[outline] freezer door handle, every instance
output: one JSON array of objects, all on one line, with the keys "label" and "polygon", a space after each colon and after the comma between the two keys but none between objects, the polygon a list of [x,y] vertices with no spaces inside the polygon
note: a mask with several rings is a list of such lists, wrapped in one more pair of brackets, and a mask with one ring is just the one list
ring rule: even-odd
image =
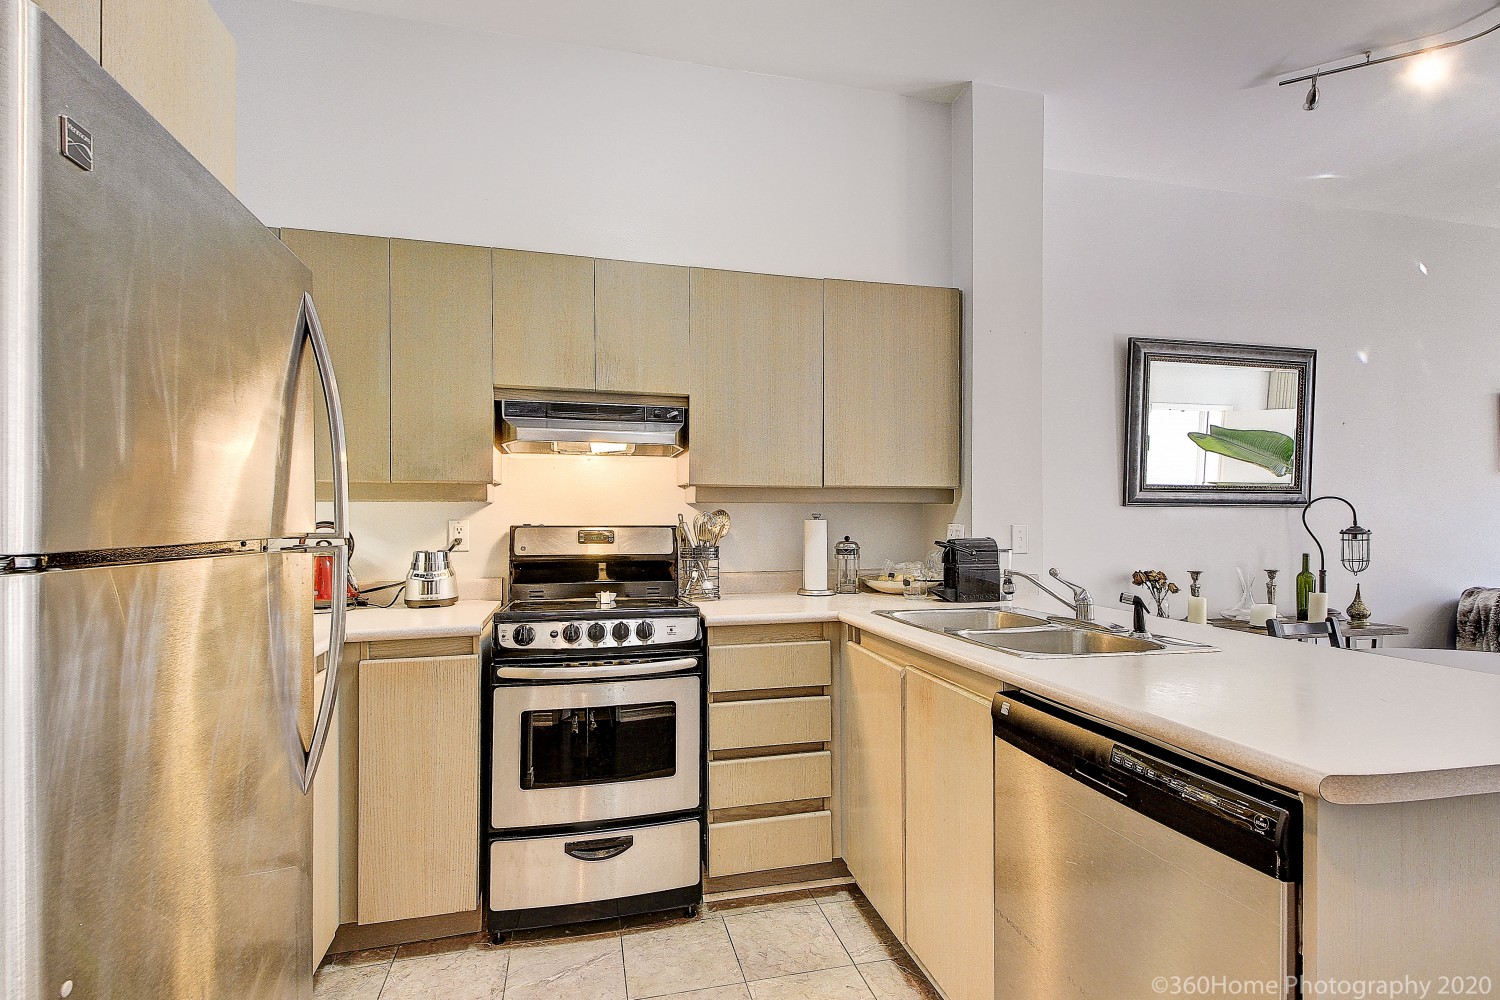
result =
[{"label": "freezer door handle", "polygon": [[[332,462],[333,510],[333,529],[329,533],[308,535],[309,540],[319,539],[331,542],[330,546],[320,546],[320,554],[326,554],[329,547],[335,562],[332,579],[337,582],[331,606],[330,641],[327,657],[324,689],[301,775],[301,784],[304,795],[310,790],[326,745],[337,699],[339,672],[344,650],[347,610],[342,584],[349,576],[347,455],[343,412],[330,352],[311,295],[304,292],[301,328],[302,342],[310,346],[318,371],[327,415]],[[302,348],[300,343],[293,356],[300,357]]]}]

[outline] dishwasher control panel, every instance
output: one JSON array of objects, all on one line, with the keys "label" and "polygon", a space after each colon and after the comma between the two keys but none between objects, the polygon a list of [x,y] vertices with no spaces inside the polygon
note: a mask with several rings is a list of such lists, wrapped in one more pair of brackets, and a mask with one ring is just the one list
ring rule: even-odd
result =
[{"label": "dishwasher control panel", "polygon": [[1201,776],[1189,774],[1163,762],[1126,747],[1115,745],[1110,753],[1110,765],[1131,775],[1143,782],[1175,796],[1197,808],[1210,812],[1268,839],[1275,839],[1285,818],[1284,812],[1255,802],[1224,786],[1208,780]]}]

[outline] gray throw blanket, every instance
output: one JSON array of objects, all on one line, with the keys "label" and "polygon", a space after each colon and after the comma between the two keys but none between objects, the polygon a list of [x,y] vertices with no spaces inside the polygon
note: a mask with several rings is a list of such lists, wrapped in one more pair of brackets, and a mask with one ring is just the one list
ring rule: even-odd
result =
[{"label": "gray throw blanket", "polygon": [[1457,608],[1458,649],[1491,652],[1500,651],[1500,589],[1474,587],[1463,592]]}]

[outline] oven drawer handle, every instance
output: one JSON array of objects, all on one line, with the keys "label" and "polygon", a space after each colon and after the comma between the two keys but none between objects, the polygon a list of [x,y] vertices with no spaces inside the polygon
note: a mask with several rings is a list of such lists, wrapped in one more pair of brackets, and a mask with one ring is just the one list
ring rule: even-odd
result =
[{"label": "oven drawer handle", "polygon": [[634,845],[634,837],[627,835],[608,839],[568,842],[564,844],[564,852],[575,859],[587,862],[597,862],[609,860],[621,856]]},{"label": "oven drawer handle", "polygon": [[575,665],[547,667],[498,666],[495,674],[499,678],[533,680],[551,680],[609,678],[629,678],[667,673],[696,668],[699,664],[698,657],[685,657],[662,661],[632,664]]}]

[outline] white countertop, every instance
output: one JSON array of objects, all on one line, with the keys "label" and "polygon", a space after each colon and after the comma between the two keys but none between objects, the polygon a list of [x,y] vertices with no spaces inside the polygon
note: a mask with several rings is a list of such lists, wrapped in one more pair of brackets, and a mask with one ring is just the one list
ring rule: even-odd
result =
[{"label": "white countertop", "polygon": [[[356,642],[480,635],[488,625],[494,612],[499,606],[498,602],[478,600],[461,600],[451,606],[436,608],[409,608],[400,602],[388,609],[368,607],[349,610],[346,628],[346,642]],[[327,651],[329,643],[330,615],[318,612],[314,620],[315,653],[320,656]]]},{"label": "white countertop", "polygon": [[[702,604],[708,626],[836,620],[941,658],[1270,781],[1336,803],[1379,803],[1500,792],[1500,675],[1313,645],[1153,618],[1151,627],[1162,634],[1212,644],[1219,652],[1044,660],[1019,658],[892,621],[873,611],[934,605],[873,595],[809,599],[794,595],[752,595]],[[1103,621],[1129,623],[1126,611],[1100,609]],[[1044,602],[1032,598],[1023,603],[1047,613]]]}]

